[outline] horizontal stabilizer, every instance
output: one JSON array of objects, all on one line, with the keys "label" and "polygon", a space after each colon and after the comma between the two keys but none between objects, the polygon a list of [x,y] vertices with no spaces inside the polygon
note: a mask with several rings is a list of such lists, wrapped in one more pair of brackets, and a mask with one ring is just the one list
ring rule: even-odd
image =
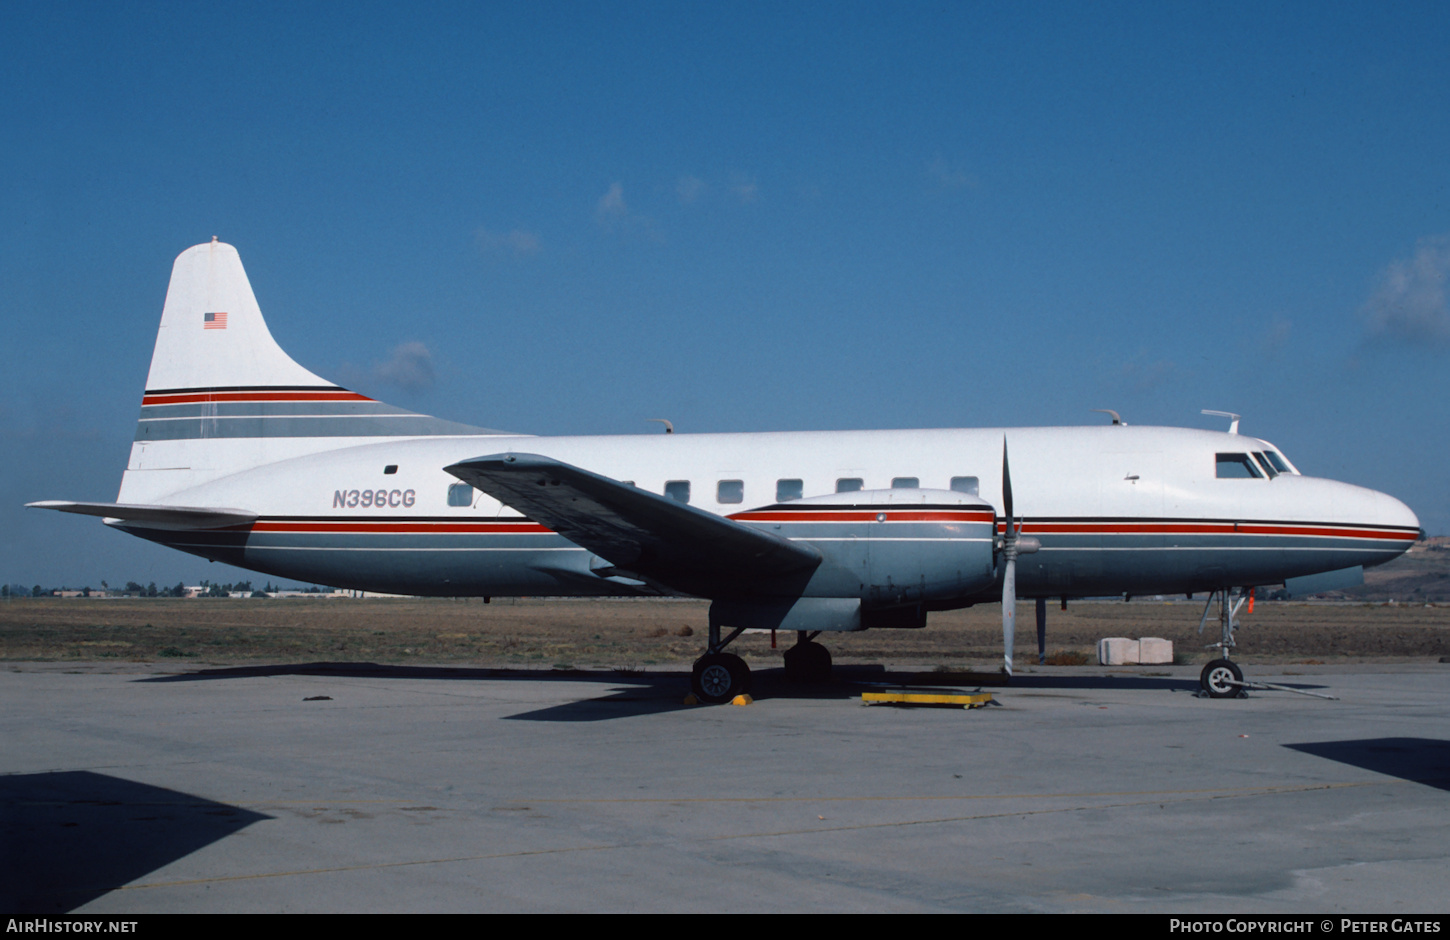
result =
[{"label": "horizontal stabilizer", "polygon": [[690,506],[678,501],[547,457],[529,454],[498,454],[465,461],[444,468],[450,473],[610,562],[624,573],[634,573],[688,593],[710,596],[781,592],[802,583],[819,564],[822,556],[812,548]]},{"label": "horizontal stabilizer", "polygon": [[257,513],[236,509],[188,507],[47,500],[25,504],[31,508],[41,508],[101,517],[151,528],[182,529],[211,529],[250,524],[257,519]]}]

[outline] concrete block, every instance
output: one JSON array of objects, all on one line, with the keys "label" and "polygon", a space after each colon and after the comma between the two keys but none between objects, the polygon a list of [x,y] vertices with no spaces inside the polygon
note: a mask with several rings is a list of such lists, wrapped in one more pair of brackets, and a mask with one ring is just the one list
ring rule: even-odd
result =
[{"label": "concrete block", "polygon": [[1172,642],[1161,638],[1149,637],[1139,639],[1139,657],[1138,661],[1142,664],[1171,664],[1173,660],[1173,646]]},{"label": "concrete block", "polygon": [[1101,665],[1120,665],[1137,664],[1139,660],[1139,641],[1123,637],[1101,638],[1098,642],[1098,657]]}]

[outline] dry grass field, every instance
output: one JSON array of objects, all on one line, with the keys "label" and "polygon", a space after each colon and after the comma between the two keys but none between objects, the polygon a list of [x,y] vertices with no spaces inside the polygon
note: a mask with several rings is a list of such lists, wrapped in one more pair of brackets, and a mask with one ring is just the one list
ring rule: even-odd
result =
[{"label": "dry grass field", "polygon": [[[493,601],[437,599],[46,599],[0,602],[0,659],[7,661],[171,661],[190,664],[340,662],[631,668],[687,665],[702,651],[707,605],[700,601],[523,599]],[[1435,661],[1450,656],[1450,605],[1301,602],[1258,602],[1254,613],[1241,615],[1239,658],[1247,662]],[[995,669],[1000,660],[1000,611],[991,605],[931,615],[927,630],[824,635],[837,662],[890,662]],[[1173,641],[1182,662],[1197,663],[1211,658],[1202,646],[1214,638],[1215,622],[1196,635],[1202,603],[1151,601],[1072,603],[1066,613],[1049,605],[1048,652],[1091,654],[1102,636],[1159,636]],[[769,634],[751,634],[738,639],[731,649],[758,666],[774,666],[793,635],[778,636],[779,649],[771,650]],[[1035,619],[1031,603],[1019,606],[1017,658],[1024,663],[1035,660]]]}]

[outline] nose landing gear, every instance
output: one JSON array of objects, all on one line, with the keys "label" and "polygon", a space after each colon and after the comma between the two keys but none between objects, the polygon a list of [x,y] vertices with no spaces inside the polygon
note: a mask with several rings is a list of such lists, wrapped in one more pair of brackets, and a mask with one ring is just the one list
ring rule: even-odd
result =
[{"label": "nose landing gear", "polygon": [[1237,602],[1230,603],[1230,588],[1226,587],[1209,595],[1199,626],[1199,633],[1202,633],[1215,599],[1219,601],[1219,615],[1221,634],[1219,642],[1207,647],[1220,650],[1220,657],[1208,663],[1200,673],[1200,686],[1203,694],[1211,698],[1228,698],[1245,696],[1242,670],[1228,658],[1232,649],[1236,646],[1233,633],[1237,626],[1236,615],[1250,595],[1250,588],[1243,589]]},{"label": "nose landing gear", "polygon": [[1229,659],[1218,659],[1212,661],[1205,666],[1200,675],[1200,684],[1202,689],[1210,698],[1223,698],[1236,697],[1243,694],[1243,674],[1239,667]]}]

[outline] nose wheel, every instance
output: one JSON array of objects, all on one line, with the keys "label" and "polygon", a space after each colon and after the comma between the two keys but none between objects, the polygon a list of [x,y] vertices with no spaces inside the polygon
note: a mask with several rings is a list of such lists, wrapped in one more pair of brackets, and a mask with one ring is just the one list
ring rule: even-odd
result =
[{"label": "nose wheel", "polygon": [[1202,689],[1210,698],[1226,698],[1240,696],[1243,691],[1243,674],[1239,667],[1228,659],[1218,659],[1207,664],[1201,672],[1200,683]]},{"label": "nose wheel", "polygon": [[696,661],[692,673],[692,690],[700,701],[711,703],[729,702],[738,695],[748,692],[751,684],[751,674],[748,665],[737,655],[726,653],[709,653]]}]

